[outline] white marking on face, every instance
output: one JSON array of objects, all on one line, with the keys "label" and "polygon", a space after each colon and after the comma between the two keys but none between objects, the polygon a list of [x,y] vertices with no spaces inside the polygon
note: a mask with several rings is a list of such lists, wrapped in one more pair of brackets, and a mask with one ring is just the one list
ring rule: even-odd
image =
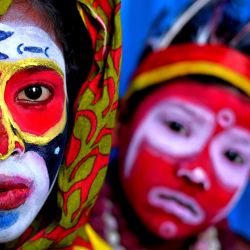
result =
[{"label": "white marking on face", "polygon": [[127,178],[129,176],[141,143],[144,138],[156,151],[157,151],[170,156],[177,157],[185,157],[190,156],[199,152],[203,149],[214,130],[215,124],[215,117],[213,113],[204,107],[194,105],[179,99],[173,98],[158,103],[152,108],[148,114],[140,124],[134,134],[129,145],[125,163],[124,173]]},{"label": "white marking on face", "polygon": [[60,147],[59,146],[55,149],[54,154],[57,155],[58,155],[60,151]]},{"label": "white marking on face", "polygon": [[49,177],[44,159],[35,152],[29,151],[20,156],[12,156],[3,161],[0,162],[0,175],[4,175],[10,177],[19,177],[33,181],[32,190],[31,194],[29,195],[24,204],[14,209],[5,211],[11,216],[13,214],[17,215],[17,218],[14,224],[9,227],[2,229],[0,223],[0,242],[6,242],[14,239],[20,236],[32,222],[44,204],[48,196],[49,192]]},{"label": "white marking on face", "polygon": [[241,188],[248,179],[249,178],[250,164],[250,132],[242,128],[235,127],[228,130],[223,131],[213,138],[211,142],[209,151],[213,164],[217,176],[223,184],[229,188]]},{"label": "white marking on face", "polygon": [[240,196],[245,187],[248,182],[250,170],[250,132],[245,129],[235,127],[228,130],[224,131],[216,136],[211,143],[210,150],[210,154],[217,177],[220,181],[227,189],[232,190],[234,187],[237,191],[234,196],[226,207],[222,209],[220,213],[214,218],[213,223],[217,223],[220,219],[224,218],[233,207]]},{"label": "white marking on face", "polygon": [[0,62],[3,61],[16,61],[28,58],[43,58],[48,59],[54,62],[59,66],[63,73],[64,77],[64,83],[65,93],[67,93],[66,86],[66,72],[64,56],[58,46],[54,42],[48,33],[37,27],[33,26],[29,26],[17,27],[13,24],[9,25],[0,23],[0,30],[6,34],[6,39],[2,38],[0,41],[0,53],[6,57],[1,60],[0,56]]},{"label": "white marking on face", "polygon": [[191,225],[197,225],[203,222],[205,218],[205,213],[196,200],[184,193],[179,191],[173,190],[169,188],[165,187],[155,187],[150,190],[148,197],[149,203],[153,206],[158,207],[164,210],[165,212],[173,215],[180,219],[183,223]]},{"label": "white marking on face", "polygon": [[217,121],[219,125],[223,128],[227,128],[233,126],[235,123],[235,115],[233,110],[229,109],[224,109],[220,110],[217,116]]}]

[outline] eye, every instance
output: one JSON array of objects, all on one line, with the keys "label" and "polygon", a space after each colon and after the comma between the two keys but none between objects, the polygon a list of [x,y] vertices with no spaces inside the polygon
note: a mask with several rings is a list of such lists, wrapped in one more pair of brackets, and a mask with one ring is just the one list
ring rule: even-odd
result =
[{"label": "eye", "polygon": [[165,121],[165,123],[169,129],[175,133],[186,136],[189,136],[189,131],[180,123],[176,121]]},{"label": "eye", "polygon": [[32,85],[27,87],[18,93],[17,98],[18,101],[21,102],[30,103],[34,102],[35,103],[39,102],[43,102],[47,100],[51,97],[52,93],[51,92],[47,87],[40,85],[36,84],[38,85]]},{"label": "eye", "polygon": [[228,150],[224,152],[224,155],[230,162],[238,164],[242,164],[244,163],[244,159],[243,158],[237,151],[233,150]]}]

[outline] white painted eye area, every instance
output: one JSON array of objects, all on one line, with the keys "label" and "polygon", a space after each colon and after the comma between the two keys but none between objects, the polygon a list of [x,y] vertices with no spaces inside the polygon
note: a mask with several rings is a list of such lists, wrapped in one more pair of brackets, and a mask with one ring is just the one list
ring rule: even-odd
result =
[{"label": "white painted eye area", "polygon": [[18,93],[17,96],[16,100],[19,102],[23,103],[42,102],[46,101],[50,98],[52,94],[50,89],[46,87],[39,84],[33,84],[35,85],[31,85],[25,88]]},{"label": "white painted eye area", "polygon": [[220,181],[225,185],[233,187],[239,187],[243,186],[248,179],[249,174],[250,170],[250,132],[242,128],[231,128],[233,129],[226,130],[222,132],[215,137],[211,143],[210,150],[210,154],[216,174]]},{"label": "white painted eye area", "polygon": [[146,141],[155,153],[169,156],[179,158],[190,156],[198,153],[203,150],[204,147],[214,131],[216,118],[213,112],[204,106],[196,105],[184,100],[176,98],[169,98],[154,105],[152,109],[148,111],[148,113],[138,126],[134,133],[129,145],[125,165],[125,175],[129,175],[131,168],[143,142]]},{"label": "white painted eye area", "polygon": [[144,137],[146,138],[148,143],[158,150],[171,156],[178,157],[182,157],[191,155],[201,151],[214,130],[215,122],[215,117],[212,112],[204,107],[198,106],[182,100],[173,99],[161,102],[154,107],[146,119],[145,119],[141,133],[144,133]]}]

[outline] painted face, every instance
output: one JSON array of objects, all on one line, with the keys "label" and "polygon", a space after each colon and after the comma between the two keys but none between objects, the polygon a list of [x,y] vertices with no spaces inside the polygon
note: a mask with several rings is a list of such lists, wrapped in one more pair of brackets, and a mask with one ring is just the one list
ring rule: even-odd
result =
[{"label": "painted face", "polygon": [[32,26],[17,27],[0,23],[0,141],[0,226],[0,242],[5,242],[17,238],[29,226],[45,202],[53,185],[61,162],[66,138],[67,103],[65,79],[65,65],[63,56],[60,50],[47,33],[39,28]]},{"label": "painted face", "polygon": [[205,85],[201,83],[189,80],[177,80],[172,84],[165,85],[147,97],[141,102],[130,123],[122,127],[120,137],[122,142],[121,149],[121,179],[127,196],[138,215],[147,228],[157,235],[166,239],[187,237],[200,231],[209,225],[218,221],[224,217],[235,203],[249,178],[250,162],[250,121],[248,115],[250,111],[250,101],[246,98],[228,88],[218,85]]}]

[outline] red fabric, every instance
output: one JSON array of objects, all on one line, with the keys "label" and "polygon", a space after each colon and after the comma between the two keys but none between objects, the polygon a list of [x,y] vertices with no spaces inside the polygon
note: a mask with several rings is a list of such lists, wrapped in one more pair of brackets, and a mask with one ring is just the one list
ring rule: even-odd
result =
[{"label": "red fabric", "polygon": [[135,77],[146,71],[150,70],[151,71],[158,68],[162,66],[166,66],[177,62],[194,61],[206,61],[216,63],[224,66],[250,78],[250,59],[243,54],[235,50],[225,46],[221,45],[210,45],[184,44],[179,45],[173,45],[166,49],[155,52],[150,54],[139,67],[134,77]]}]

